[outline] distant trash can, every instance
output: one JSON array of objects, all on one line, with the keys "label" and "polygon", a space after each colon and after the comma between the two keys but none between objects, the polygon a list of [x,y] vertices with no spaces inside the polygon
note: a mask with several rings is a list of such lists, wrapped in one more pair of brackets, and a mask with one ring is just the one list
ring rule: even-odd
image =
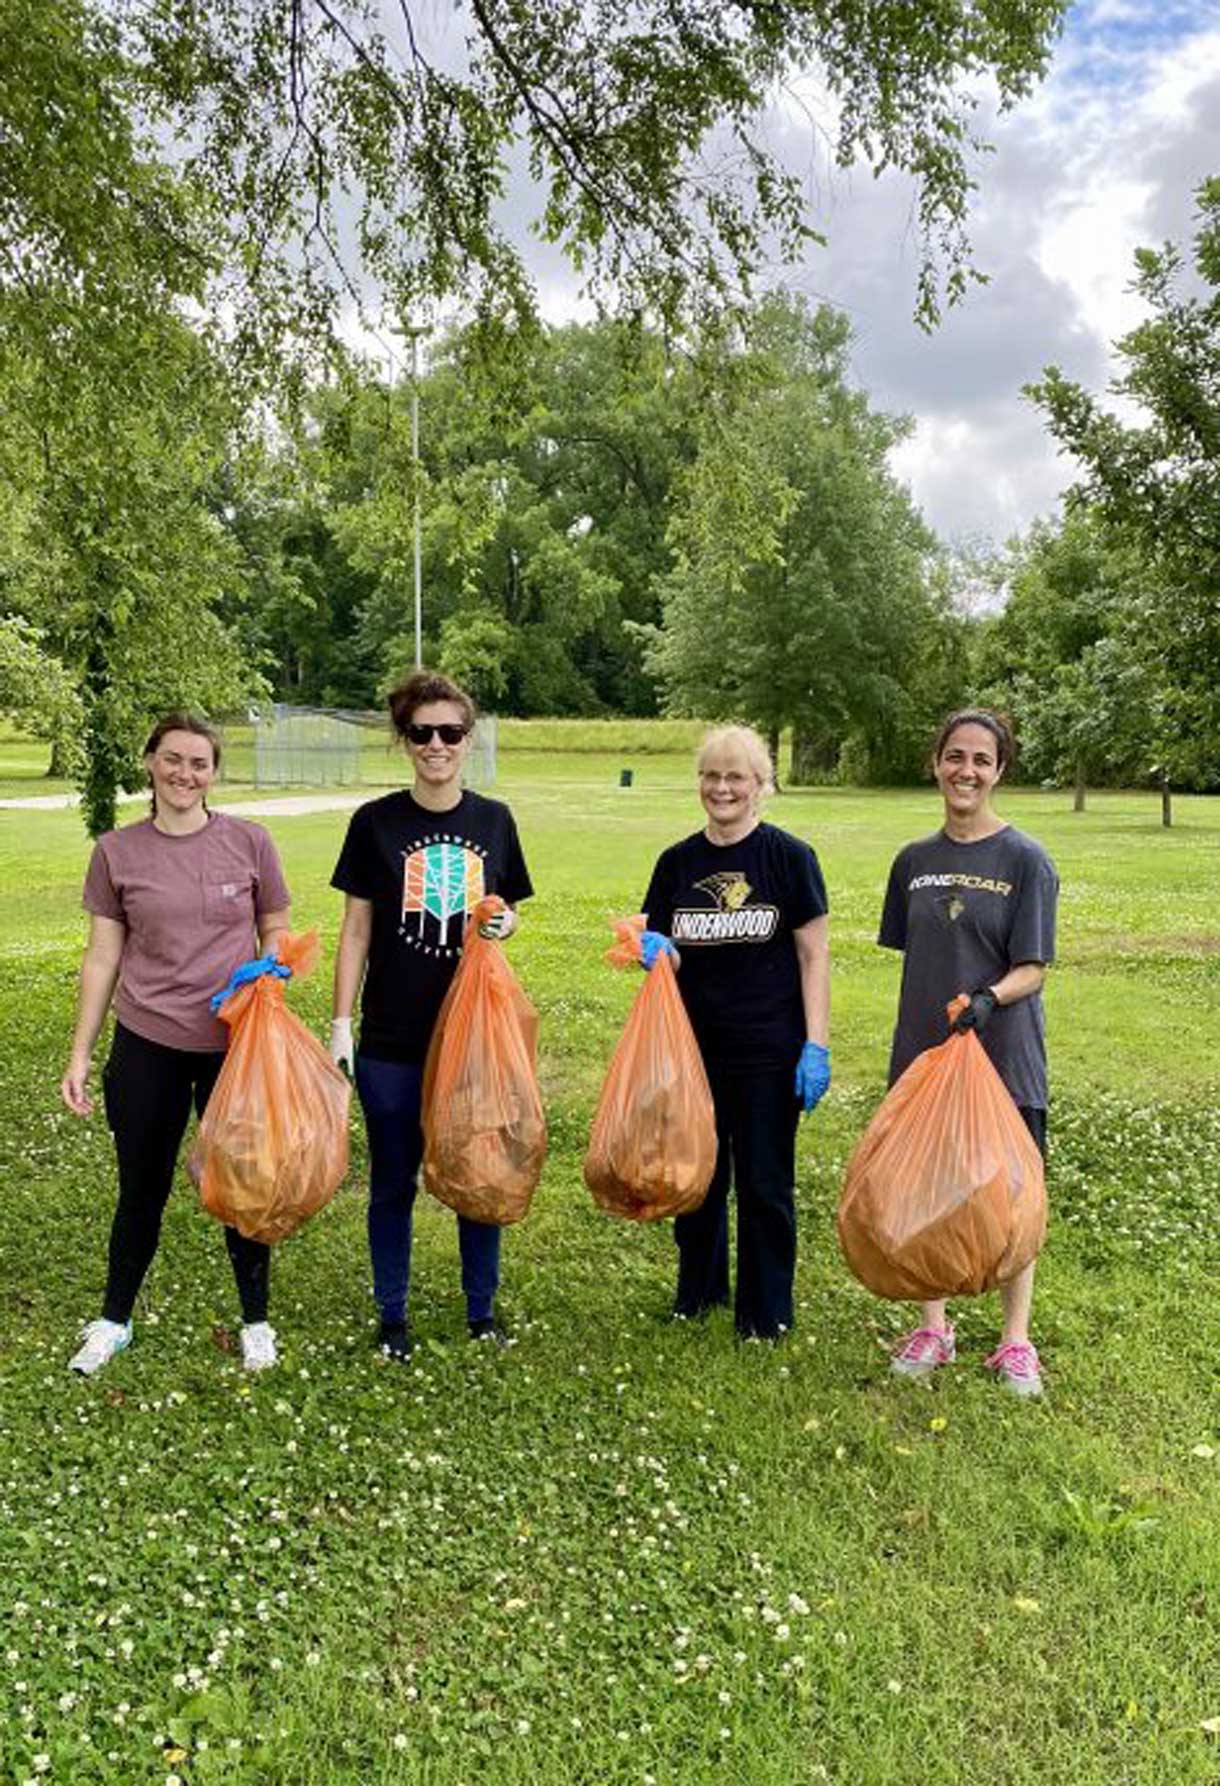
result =
[{"label": "distant trash can", "polygon": [[630,788],[633,784],[633,769],[625,767],[620,770],[619,786],[623,788]]}]

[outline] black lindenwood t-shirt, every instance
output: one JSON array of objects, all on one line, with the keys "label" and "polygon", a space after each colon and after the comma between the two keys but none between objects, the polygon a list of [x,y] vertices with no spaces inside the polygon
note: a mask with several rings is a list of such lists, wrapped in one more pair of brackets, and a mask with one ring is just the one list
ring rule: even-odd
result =
[{"label": "black lindenwood t-shirt", "polygon": [[417,803],[409,791],[399,791],[365,804],[354,813],[330,885],[372,904],[372,933],[361,1002],[360,1050],[371,1058],[409,1062],[423,1062],[439,1008],[457,967],[467,917],[484,894],[497,894],[513,905],[533,892],[511,811],[504,804],[465,789],[458,804],[445,812],[432,812]]},{"label": "black lindenwood t-shirt", "polygon": [[658,858],[643,905],[649,927],[671,936],[682,957],[677,983],[706,1063],[722,1070],[747,1071],[794,1067],[807,1034],[794,930],[828,912],[826,890],[816,855],[807,844],[771,824],[761,823],[738,843],[714,844],[701,831],[670,847]]},{"label": "black lindenwood t-shirt", "polygon": [[[970,844],[955,841],[942,831],[904,847],[891,868],[878,941],[905,954],[890,1069],[891,1085],[921,1052],[944,1041],[949,1034],[946,1006],[955,995],[992,985],[1020,963],[1050,963],[1054,958],[1058,876],[1041,845],[1011,825]],[[980,1040],[1016,1104],[1045,1109],[1048,1095],[1042,998],[1036,994],[993,1011]]]}]

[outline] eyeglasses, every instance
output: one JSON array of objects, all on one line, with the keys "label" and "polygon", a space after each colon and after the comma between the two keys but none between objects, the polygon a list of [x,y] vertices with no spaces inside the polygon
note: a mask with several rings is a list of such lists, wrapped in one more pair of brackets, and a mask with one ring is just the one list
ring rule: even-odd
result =
[{"label": "eyeglasses", "polygon": [[742,789],[748,786],[752,778],[747,774],[735,771],[725,772],[710,770],[702,770],[699,775],[702,782],[713,784],[723,783],[732,790]]},{"label": "eyeglasses", "polygon": [[467,734],[467,728],[460,724],[452,723],[442,723],[434,725],[411,723],[406,728],[408,740],[416,746],[426,746],[436,735],[445,745],[452,746],[458,745]]}]

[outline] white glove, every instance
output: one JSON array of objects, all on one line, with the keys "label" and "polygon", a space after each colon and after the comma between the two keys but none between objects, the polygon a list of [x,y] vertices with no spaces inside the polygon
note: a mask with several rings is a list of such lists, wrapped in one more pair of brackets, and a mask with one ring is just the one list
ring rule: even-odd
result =
[{"label": "white glove", "polygon": [[513,934],[518,924],[517,913],[510,907],[506,906],[503,911],[494,914],[479,925],[478,930],[479,936],[486,939],[503,941]]},{"label": "white glove", "polygon": [[333,1018],[331,1026],[330,1053],[333,1063],[352,1077],[354,1073],[354,1047],[352,1019],[348,1018]]}]

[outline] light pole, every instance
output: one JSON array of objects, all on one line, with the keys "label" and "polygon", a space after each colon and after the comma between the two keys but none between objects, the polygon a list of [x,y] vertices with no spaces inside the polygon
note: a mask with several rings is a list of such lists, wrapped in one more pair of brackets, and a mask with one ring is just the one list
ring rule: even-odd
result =
[{"label": "light pole", "polygon": [[413,507],[414,624],[415,668],[422,668],[422,575],[421,494],[419,440],[419,341],[428,331],[425,325],[405,323],[390,332],[408,338],[411,344],[411,397],[410,401]]},{"label": "light pole", "polygon": [[411,439],[414,501],[413,508],[414,619],[415,665],[416,669],[422,668],[422,578],[420,461],[419,450],[419,341],[425,330],[422,326],[412,324],[404,327],[403,331],[411,340]]}]

